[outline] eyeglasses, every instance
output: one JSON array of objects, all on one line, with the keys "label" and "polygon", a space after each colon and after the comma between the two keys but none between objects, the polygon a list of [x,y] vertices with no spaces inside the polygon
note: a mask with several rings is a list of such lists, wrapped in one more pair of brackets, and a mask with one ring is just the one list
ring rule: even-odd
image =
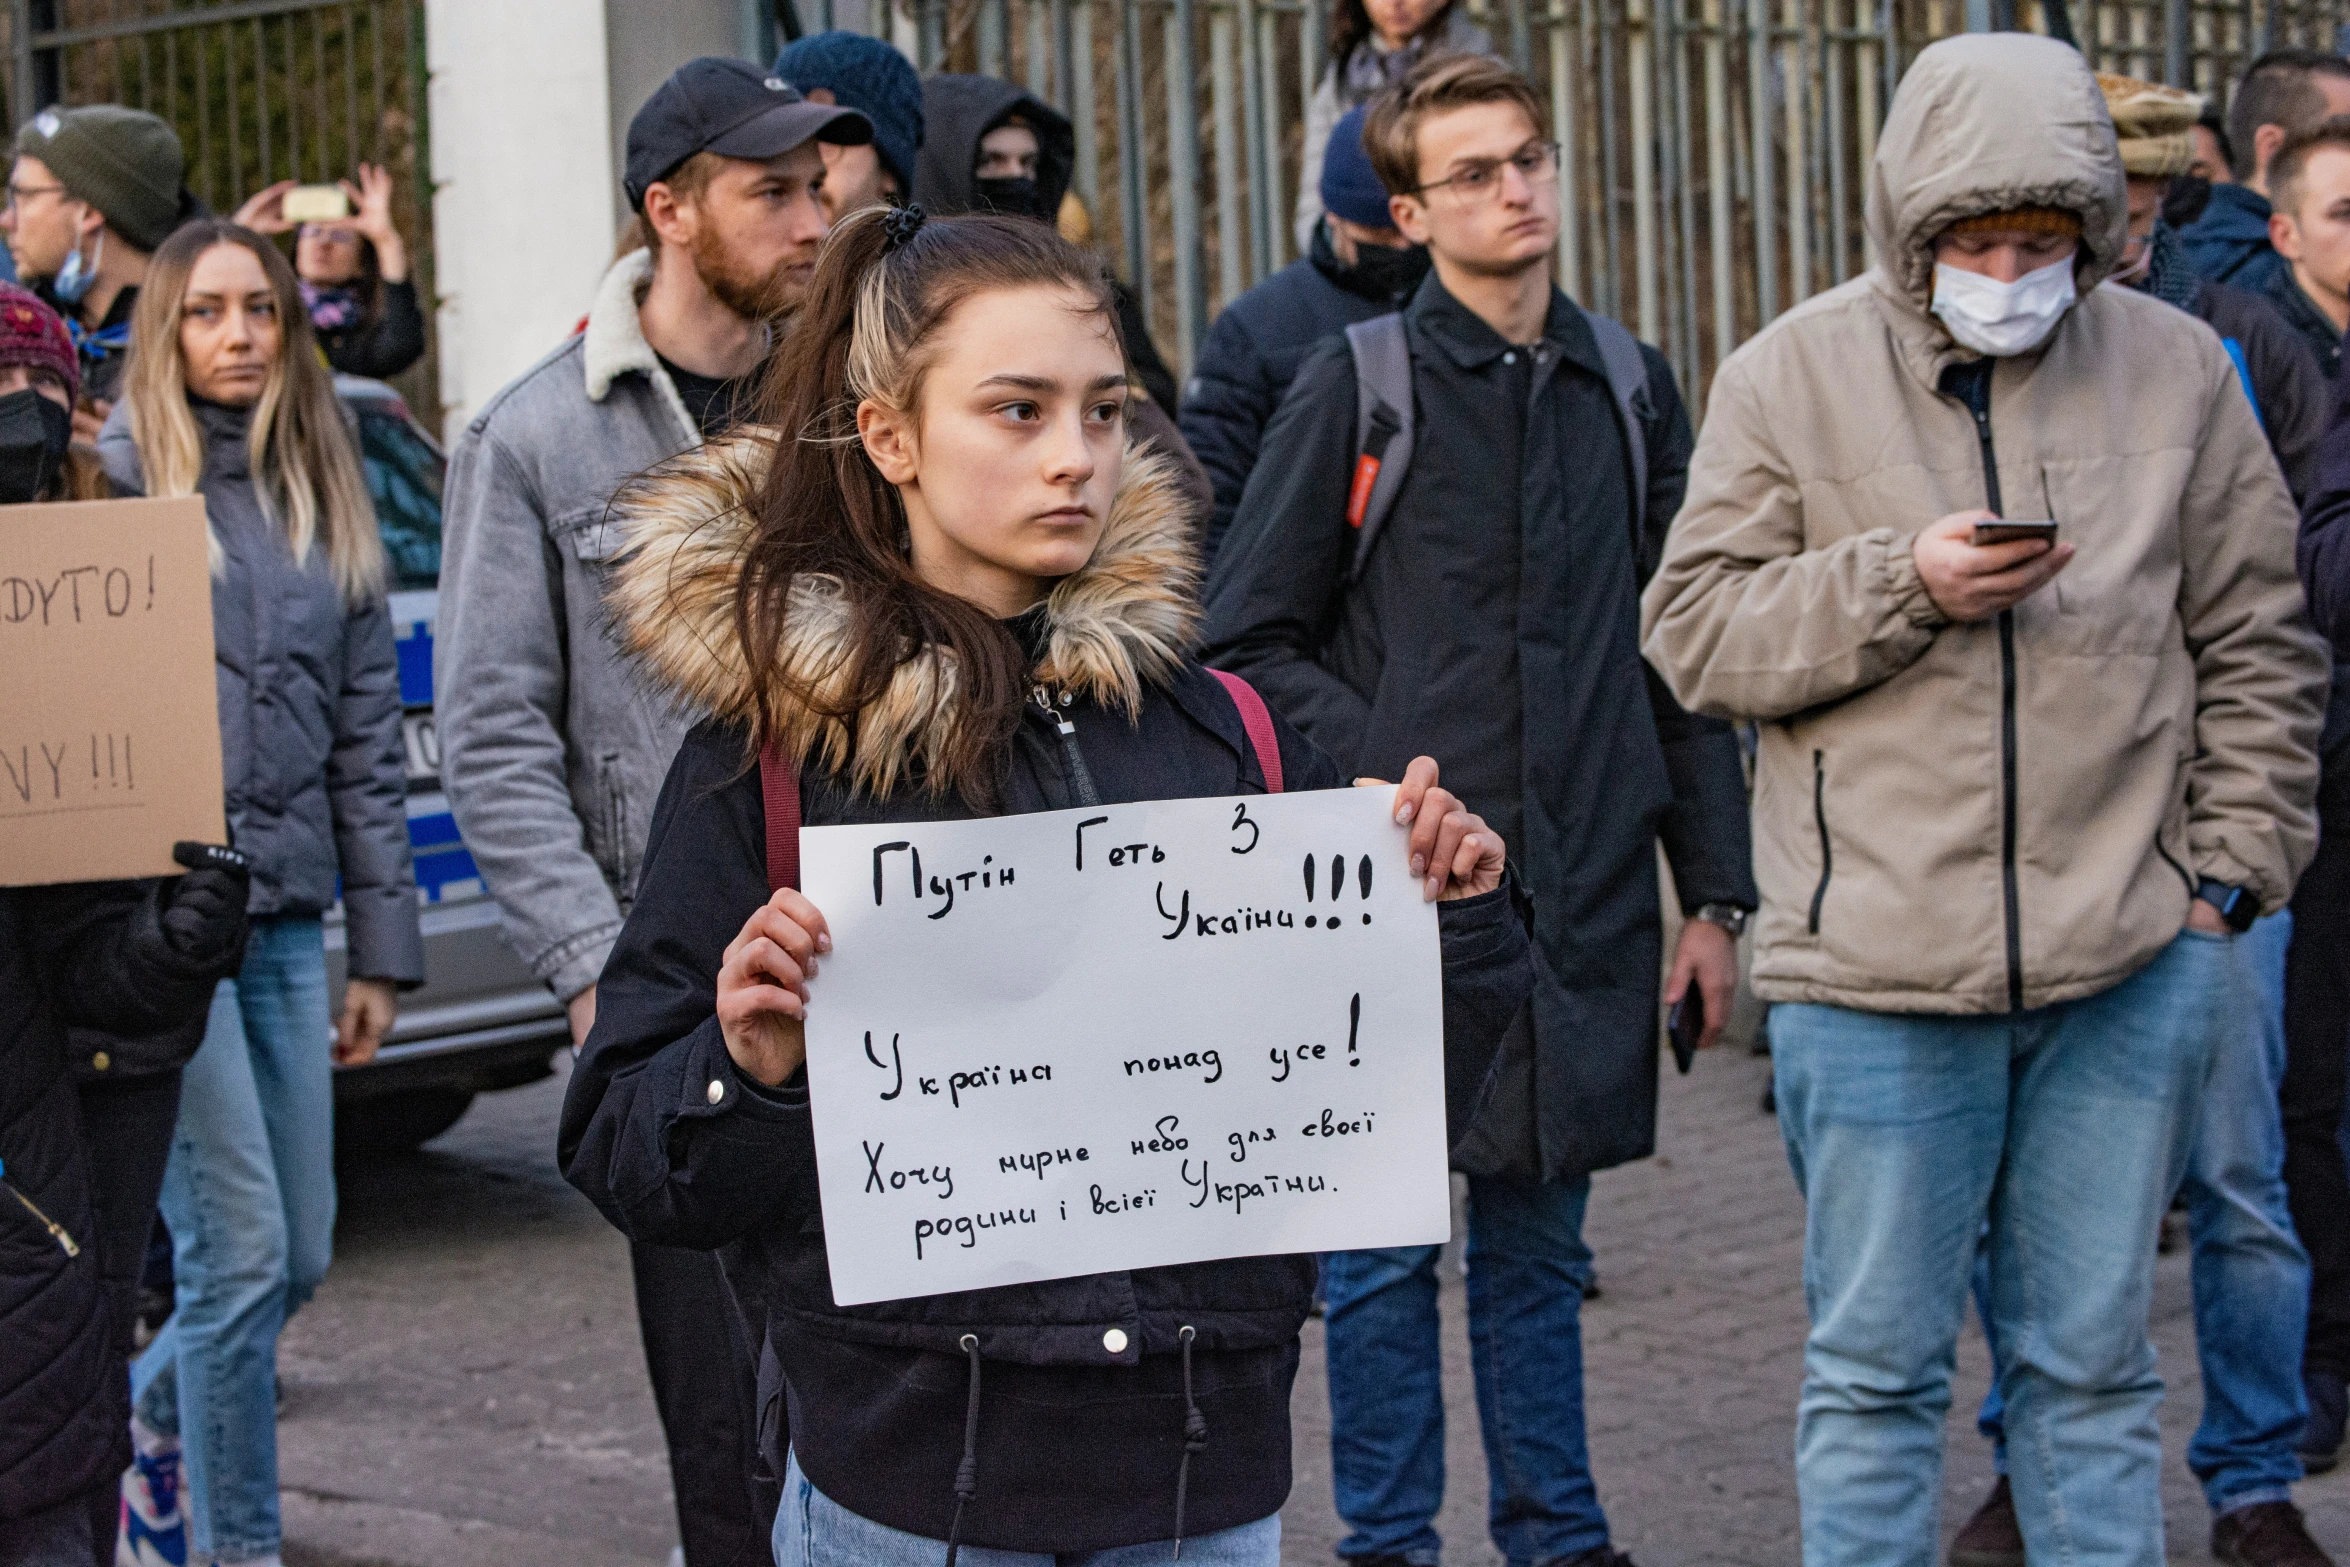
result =
[{"label": "eyeglasses", "polygon": [[1560,150],[1556,141],[1538,140],[1529,142],[1507,159],[1481,159],[1460,165],[1458,172],[1446,178],[1421,185],[1411,194],[1421,194],[1448,187],[1466,201],[1474,202],[1491,198],[1500,190],[1503,167],[1513,167],[1530,183],[1555,177]]},{"label": "eyeglasses", "polygon": [[5,187],[6,193],[5,209],[13,209],[22,203],[25,198],[46,193],[64,193],[68,188],[61,184],[54,184],[27,186],[10,182]]}]

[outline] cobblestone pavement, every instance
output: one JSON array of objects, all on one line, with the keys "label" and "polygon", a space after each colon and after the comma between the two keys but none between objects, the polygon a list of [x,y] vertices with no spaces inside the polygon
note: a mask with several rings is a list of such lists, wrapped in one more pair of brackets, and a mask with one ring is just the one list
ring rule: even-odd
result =
[{"label": "cobblestone pavement", "polygon": [[[623,1245],[550,1166],[561,1080],[488,1098],[426,1153],[347,1174],[334,1272],[284,1340],[283,1475],[292,1567],[659,1567],[675,1538],[659,1437],[643,1375]],[[1618,1542],[1648,1567],[1777,1566],[1798,1560],[1790,1446],[1803,1320],[1799,1280],[1800,1212],[1773,1123],[1756,1108],[1768,1064],[1727,1048],[1704,1056],[1690,1079],[1666,1078],[1660,1158],[1598,1177],[1588,1226],[1605,1292],[1584,1311],[1593,1460]],[[2199,1404],[2184,1256],[2162,1260],[2155,1329],[2171,1391],[2164,1417],[2172,1559],[2203,1563],[2209,1520],[2179,1457]],[[1442,1521],[1451,1567],[1499,1563],[1483,1532],[1484,1474],[1469,1386],[1458,1273],[1448,1266],[1444,1300],[1452,1483]],[[1340,1530],[1330,1508],[1325,1384],[1318,1325],[1311,1325],[1296,1400],[1298,1483],[1285,1515],[1288,1562],[1327,1563]],[[1970,1426],[1986,1370],[1980,1339],[1968,1336],[1951,1424],[1945,1529],[1953,1529],[1988,1487],[1988,1454]],[[2320,1541],[2350,1557],[2350,1474],[2300,1488]]]}]

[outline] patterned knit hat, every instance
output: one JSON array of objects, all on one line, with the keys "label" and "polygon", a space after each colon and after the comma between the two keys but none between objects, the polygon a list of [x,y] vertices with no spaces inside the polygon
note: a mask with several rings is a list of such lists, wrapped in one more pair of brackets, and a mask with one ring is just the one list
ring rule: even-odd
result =
[{"label": "patterned knit hat", "polygon": [[0,283],[0,368],[21,366],[53,372],[63,383],[71,400],[79,401],[81,374],[78,357],[63,320],[35,294],[15,284]]},{"label": "patterned knit hat", "polygon": [[2102,72],[2097,78],[2114,124],[2125,173],[2130,177],[2167,178],[2185,173],[2193,159],[2192,130],[2206,102],[2202,96],[2182,89]]}]

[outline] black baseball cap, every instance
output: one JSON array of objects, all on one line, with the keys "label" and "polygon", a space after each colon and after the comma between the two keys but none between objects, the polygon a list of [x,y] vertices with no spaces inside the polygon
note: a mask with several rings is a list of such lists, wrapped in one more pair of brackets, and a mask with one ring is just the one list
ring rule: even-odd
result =
[{"label": "black baseball cap", "polygon": [[811,102],[785,80],[747,62],[727,57],[702,57],[683,65],[650,96],[631,121],[627,141],[625,191],[632,208],[640,208],[646,191],[699,151],[754,161],[772,158],[814,140],[840,144],[863,144],[872,141],[871,122],[856,110]]}]

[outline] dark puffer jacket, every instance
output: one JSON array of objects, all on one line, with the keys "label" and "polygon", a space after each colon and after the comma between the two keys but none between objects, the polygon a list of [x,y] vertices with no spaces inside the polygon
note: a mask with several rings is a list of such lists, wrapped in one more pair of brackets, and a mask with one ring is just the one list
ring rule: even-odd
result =
[{"label": "dark puffer jacket", "polygon": [[1179,420],[1183,435],[1210,476],[1214,493],[1213,511],[1203,537],[1202,558],[1211,566],[1236,513],[1268,424],[1309,350],[1354,323],[1396,310],[1405,299],[1373,290],[1340,262],[1331,245],[1326,224],[1317,224],[1310,256],[1288,265],[1232,302],[1214,321],[1185,388]]},{"label": "dark puffer jacket", "polygon": [[127,1387],[115,1349],[92,1228],[90,1172],[68,1047],[69,1026],[143,1036],[201,1016],[228,962],[202,964],[180,957],[165,940],[158,915],[164,882],[119,882],[0,890],[0,1418],[0,1519],[23,1518],[83,1495],[129,1464]]},{"label": "dark puffer jacket", "polygon": [[[190,400],[205,450],[199,490],[225,562],[212,593],[226,803],[233,840],[252,862],[251,912],[256,916],[319,915],[342,898],[352,976],[413,983],[423,979],[423,958],[406,813],[406,779],[396,656],[387,602],[381,596],[354,608],[334,585],[321,544],[299,563],[258,497],[248,458],[249,412]],[[121,494],[145,494],[145,479],[125,402],[109,420],[97,443],[109,480]]]},{"label": "dark puffer jacket", "polygon": [[[953,1528],[967,1413],[976,1416],[977,1495],[960,1521],[965,1542],[1029,1552],[1088,1552],[1235,1526],[1276,1513],[1290,1490],[1289,1401],[1316,1270],[1312,1258],[1257,1256],[842,1308],[832,1301],[804,1074],[769,1092],[735,1071],[714,1014],[716,972],[746,913],[766,900],[765,815],[757,772],[742,769],[747,681],[728,659],[731,592],[758,464],[705,449],[630,520],[637,548],[613,601],[623,632],[659,673],[716,718],[690,733],[660,799],[638,898],[599,984],[598,1020],[567,1095],[558,1153],[567,1176],[634,1240],[721,1250],[729,1280],[764,1328],[761,1387],[763,1446],[788,1392],[791,1442],[802,1469],[827,1496],[861,1516],[935,1539]],[[1232,700],[1183,652],[1194,618],[1188,538],[1161,461],[1129,458],[1129,478],[1093,562],[1060,586],[1027,630],[1040,686],[1065,693],[1068,742],[1033,708],[1015,742],[1002,810],[1017,814],[1099,803],[1261,792],[1265,785]],[[1441,906],[1448,1103],[1461,1125],[1532,982],[1525,934],[1507,890]],[[974,816],[971,806],[903,793],[879,800],[814,770],[802,778],[803,819],[811,825]],[[931,730],[924,663],[909,663],[859,719],[859,733],[912,762]],[[826,661],[844,629],[836,599],[795,598],[794,660]],[[1281,761],[1291,789],[1342,785],[1333,761],[1281,725]],[[1185,1454],[1191,1400],[1206,1423],[1206,1446]],[[798,743],[820,726],[786,705],[786,735]]]}]

